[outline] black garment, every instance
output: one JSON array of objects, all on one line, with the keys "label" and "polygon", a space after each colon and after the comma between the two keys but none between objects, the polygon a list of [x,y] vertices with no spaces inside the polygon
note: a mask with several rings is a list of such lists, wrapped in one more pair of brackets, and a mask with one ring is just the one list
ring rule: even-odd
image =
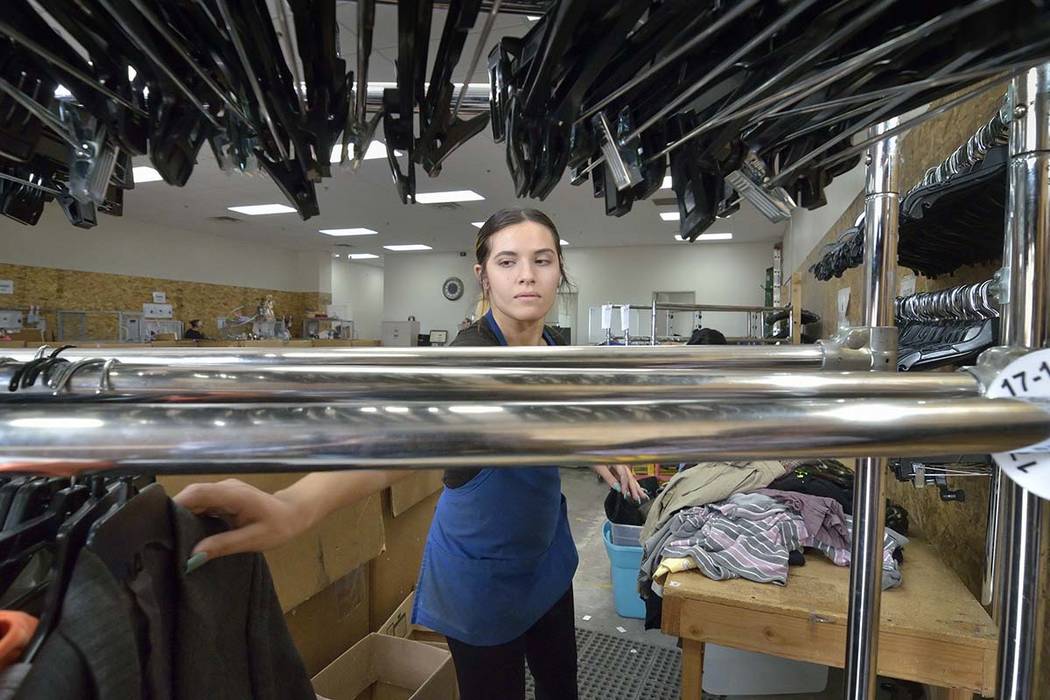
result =
[{"label": "black garment", "polygon": [[767,488],[772,489],[803,493],[811,495],[831,498],[839,502],[846,514],[852,514],[853,508],[853,491],[843,487],[828,479],[817,476],[800,477],[793,472],[789,473],[773,481]]},{"label": "black garment", "polygon": [[[449,346],[481,347],[500,346],[499,340],[485,322],[483,317],[458,333],[455,339],[451,342]],[[457,488],[463,486],[479,473],[482,469],[468,468],[446,470],[443,479],[444,485],[448,488]],[[544,330],[554,341],[555,345],[565,345],[564,339],[551,327],[545,326]]]},{"label": "black garment", "polygon": [[657,477],[647,477],[638,480],[639,486],[649,495],[650,499],[640,504],[624,496],[621,492],[610,488],[604,503],[605,512],[610,522],[618,524],[638,526],[644,525],[649,509],[659,489],[659,483]]},{"label": "black garment", "polygon": [[200,331],[191,328],[184,332],[184,339],[201,340],[206,339],[205,335]]},{"label": "black garment", "polygon": [[526,660],[535,681],[536,689],[536,700],[577,700],[577,656],[573,594],[571,589],[522,636],[505,644],[487,647],[470,645],[452,638],[447,638],[455,667],[461,700],[525,700],[525,664]]},{"label": "black garment", "polygon": [[[171,503],[159,485],[151,485],[103,522],[77,560],[56,630],[48,636],[17,694],[18,700],[107,700],[229,698],[241,700],[315,699],[309,680],[286,626],[264,558],[258,554],[243,554],[220,558],[187,575],[183,565],[197,541],[224,528],[220,520],[199,518]],[[123,539],[146,543],[134,550],[111,545]]]}]

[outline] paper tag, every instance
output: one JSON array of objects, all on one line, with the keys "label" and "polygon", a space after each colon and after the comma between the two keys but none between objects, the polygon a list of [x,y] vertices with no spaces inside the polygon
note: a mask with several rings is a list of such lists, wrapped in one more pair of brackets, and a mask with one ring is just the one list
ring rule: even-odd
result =
[{"label": "paper tag", "polygon": [[621,633],[625,633],[627,630],[623,627],[618,626],[618,627],[615,628]]},{"label": "paper tag", "polygon": [[612,305],[601,305],[601,326],[603,330],[611,329],[612,313]]},{"label": "paper tag", "polygon": [[622,331],[626,334],[629,332],[630,326],[630,310],[629,306],[625,305],[620,307],[620,311],[621,319],[620,319]]},{"label": "paper tag", "polygon": [[166,292],[161,292],[155,291],[152,293],[153,303],[156,304],[163,304],[167,303],[166,296]]},{"label": "paper tag", "polygon": [[847,315],[851,289],[848,286],[839,290],[837,296],[837,304],[838,320],[843,321],[847,319]]},{"label": "paper tag", "polygon": [[0,280],[0,294],[14,294],[14,284],[13,280]]},{"label": "paper tag", "polygon": [[[1046,400],[1050,397],[1050,350],[1039,350],[1027,354],[1011,363],[996,376],[987,393],[988,398],[1010,398]],[[1027,490],[1044,499],[1050,499],[1050,447],[1050,439],[1014,452],[993,454],[993,458],[1007,476]]]},{"label": "paper tag", "polygon": [[899,280],[898,289],[898,296],[909,296],[914,294],[916,289],[916,279],[915,275],[907,275]]},{"label": "paper tag", "polygon": [[592,616],[590,615],[586,615],[582,616],[582,618],[583,621],[588,621],[592,619]]}]

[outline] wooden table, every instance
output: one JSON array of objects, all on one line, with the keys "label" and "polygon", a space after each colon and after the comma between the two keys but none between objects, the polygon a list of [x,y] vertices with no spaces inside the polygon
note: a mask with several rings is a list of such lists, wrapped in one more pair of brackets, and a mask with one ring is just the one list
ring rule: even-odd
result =
[{"label": "wooden table", "polygon": [[[694,570],[671,575],[665,583],[662,628],[665,633],[680,637],[683,647],[681,697],[690,700],[700,699],[704,643],[709,642],[724,646],[842,668],[845,658],[849,569],[835,566],[817,552],[811,552],[804,567],[792,567],[786,587],[740,580],[714,581]],[[995,688],[997,629],[986,611],[926,543],[914,540],[904,549],[903,586],[882,593],[878,674],[947,688],[951,700],[971,699],[974,692],[991,697]]]}]

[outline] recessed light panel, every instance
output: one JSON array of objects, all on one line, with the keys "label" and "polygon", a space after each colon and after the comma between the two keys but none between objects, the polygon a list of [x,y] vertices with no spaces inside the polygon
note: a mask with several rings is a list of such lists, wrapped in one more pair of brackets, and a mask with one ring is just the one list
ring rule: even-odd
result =
[{"label": "recessed light panel", "polygon": [[[386,158],[386,149],[385,144],[377,140],[373,140],[369,144],[366,150],[363,160],[369,160]],[[330,163],[336,163],[340,162],[341,156],[341,144],[336,144],[332,149],[330,156]],[[348,156],[351,161],[354,157],[354,143],[348,144]]]},{"label": "recessed light panel", "polygon": [[319,230],[319,232],[326,235],[335,237],[358,236],[364,236],[377,235],[378,232],[367,228],[343,228],[341,229],[325,229]]},{"label": "recessed light panel", "polygon": [[162,180],[162,177],[156,169],[148,166],[137,166],[132,169],[134,184],[140,184],[150,182],[158,181]]},{"label": "recessed light panel", "polygon": [[479,201],[484,200],[483,196],[471,190],[460,190],[458,191],[435,192],[423,193],[417,193],[415,199],[417,203],[424,204],[434,204],[473,201]]},{"label": "recessed light panel", "polygon": [[352,260],[357,260],[376,259],[380,256],[374,254],[368,253],[351,253],[348,257]]},{"label": "recessed light panel", "polygon": [[[697,240],[702,241],[709,241],[732,240],[734,235],[731,233],[704,233],[699,236]],[[679,241],[686,241],[680,235],[676,235],[675,239]]]},{"label": "recessed light panel", "polygon": [[388,245],[383,247],[386,249],[395,252],[407,252],[433,250],[430,246],[422,244],[403,244],[401,245]]},{"label": "recessed light panel", "polygon": [[258,205],[247,205],[228,207],[229,210],[243,214],[252,216],[291,213],[296,213],[295,209],[289,206],[282,204],[260,204]]},{"label": "recessed light panel", "polygon": [[680,221],[680,212],[660,212],[660,218],[664,221]]}]

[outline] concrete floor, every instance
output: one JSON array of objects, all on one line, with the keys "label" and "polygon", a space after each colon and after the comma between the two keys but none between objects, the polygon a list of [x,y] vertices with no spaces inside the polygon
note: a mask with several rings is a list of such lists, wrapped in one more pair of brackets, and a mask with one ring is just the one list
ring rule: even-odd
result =
[{"label": "concrete floor", "polygon": [[[613,635],[621,635],[633,641],[670,648],[677,648],[677,639],[663,634],[658,630],[644,630],[642,620],[619,617],[615,611],[610,578],[610,568],[602,537],[602,526],[606,519],[603,505],[608,489],[590,469],[562,469],[563,492],[566,496],[571,527],[580,556],[580,564],[574,580],[575,607],[578,627]],[[739,695],[727,696],[732,700],[835,700],[842,697],[843,673],[838,669],[830,669],[827,687],[824,692],[817,694],[804,694],[749,696]]]}]

